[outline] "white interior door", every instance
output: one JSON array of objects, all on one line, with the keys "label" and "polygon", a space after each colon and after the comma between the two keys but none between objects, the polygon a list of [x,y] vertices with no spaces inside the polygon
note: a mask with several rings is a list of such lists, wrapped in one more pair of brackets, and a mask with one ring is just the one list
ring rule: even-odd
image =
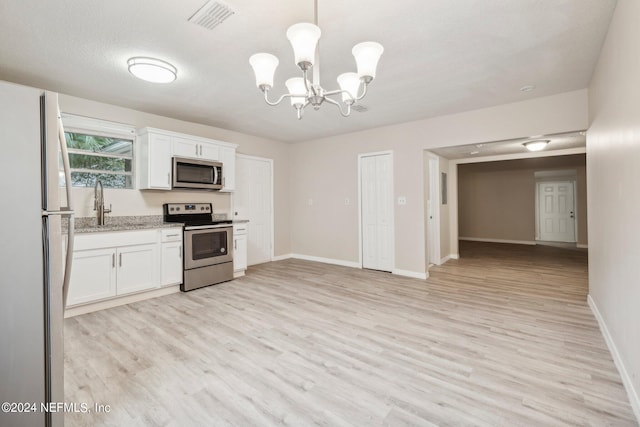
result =
[{"label": "white interior door", "polygon": [[391,154],[379,154],[381,155],[362,156],[360,160],[361,182],[361,213],[362,235],[362,256],[363,268],[387,271],[393,271],[394,244],[393,239],[393,214],[392,161]]},{"label": "white interior door", "polygon": [[429,194],[427,202],[427,236],[428,264],[440,265],[440,223],[439,219],[440,207],[440,184],[439,159],[435,158],[430,158],[428,164]]},{"label": "white interior door", "polygon": [[273,190],[272,185],[272,161],[268,159],[238,155],[236,161],[236,190],[234,194],[234,219],[244,219],[249,220],[247,235],[247,259],[248,265],[253,265],[271,261],[273,240],[272,226],[273,222],[272,215]]},{"label": "white interior door", "polygon": [[538,224],[539,236],[538,240],[544,241],[567,242],[576,242],[574,188],[573,182],[569,181],[563,181],[559,182],[538,182]]}]

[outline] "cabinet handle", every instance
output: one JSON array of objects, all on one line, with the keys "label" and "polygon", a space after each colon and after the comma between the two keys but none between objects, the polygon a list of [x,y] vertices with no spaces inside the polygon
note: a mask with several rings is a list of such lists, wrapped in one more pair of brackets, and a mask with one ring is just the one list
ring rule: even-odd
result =
[{"label": "cabinet handle", "polygon": [[115,253],[112,253],[112,268],[115,268]]},{"label": "cabinet handle", "polygon": [[180,235],[178,234],[170,234],[166,235],[166,237],[176,237]]},{"label": "cabinet handle", "polygon": [[197,157],[198,155],[198,145],[195,146],[196,151],[195,153]]},{"label": "cabinet handle", "polygon": [[119,266],[122,267],[122,253],[120,253],[119,256]]},{"label": "cabinet handle", "polygon": [[180,244],[179,249],[179,258],[182,258],[182,247]]},{"label": "cabinet handle", "polygon": [[170,184],[170,173],[167,173],[167,183]]},{"label": "cabinet handle", "polygon": [[226,177],[223,177],[222,182],[223,187],[226,187]]},{"label": "cabinet handle", "polygon": [[202,143],[200,146],[200,154],[202,157]]},{"label": "cabinet handle", "polygon": [[234,239],[234,250],[237,250],[237,241],[238,240]]}]

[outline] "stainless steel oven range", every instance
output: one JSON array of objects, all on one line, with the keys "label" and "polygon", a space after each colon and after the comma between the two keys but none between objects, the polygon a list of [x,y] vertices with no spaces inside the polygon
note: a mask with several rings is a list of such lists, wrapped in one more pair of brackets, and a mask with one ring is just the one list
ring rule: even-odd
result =
[{"label": "stainless steel oven range", "polygon": [[187,291],[231,280],[233,279],[233,233],[232,220],[212,220],[212,203],[170,203],[163,205],[165,222],[177,222],[184,223],[184,275],[181,290]]}]

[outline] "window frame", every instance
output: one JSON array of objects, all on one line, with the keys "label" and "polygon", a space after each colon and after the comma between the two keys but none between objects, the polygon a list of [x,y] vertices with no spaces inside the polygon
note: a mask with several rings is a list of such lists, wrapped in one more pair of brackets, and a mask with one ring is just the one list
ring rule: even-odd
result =
[{"label": "window frame", "polygon": [[[98,174],[109,174],[130,177],[131,183],[131,187],[115,187],[109,189],[128,190],[137,188],[136,175],[136,154],[137,156],[136,143],[137,138],[135,126],[88,117],[75,115],[66,113],[61,113],[65,133],[75,133],[84,135],[122,139],[132,142],[132,150],[131,157],[125,155],[109,153],[95,152],[67,147],[68,153],[106,158],[131,159],[131,172],[117,172],[105,170],[71,168],[71,172]],[[86,188],[88,187],[74,186],[72,182],[72,187],[77,188]]]}]

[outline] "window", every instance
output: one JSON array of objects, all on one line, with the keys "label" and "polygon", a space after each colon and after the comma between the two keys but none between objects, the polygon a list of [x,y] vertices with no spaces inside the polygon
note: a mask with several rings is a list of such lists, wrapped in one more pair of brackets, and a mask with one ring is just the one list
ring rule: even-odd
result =
[{"label": "window", "polygon": [[[76,187],[93,187],[99,179],[105,188],[133,188],[133,174],[135,129],[129,126],[100,120],[63,114],[63,123],[65,130],[65,137],[68,150],[72,185]],[[62,161],[59,167],[62,171]]]}]

